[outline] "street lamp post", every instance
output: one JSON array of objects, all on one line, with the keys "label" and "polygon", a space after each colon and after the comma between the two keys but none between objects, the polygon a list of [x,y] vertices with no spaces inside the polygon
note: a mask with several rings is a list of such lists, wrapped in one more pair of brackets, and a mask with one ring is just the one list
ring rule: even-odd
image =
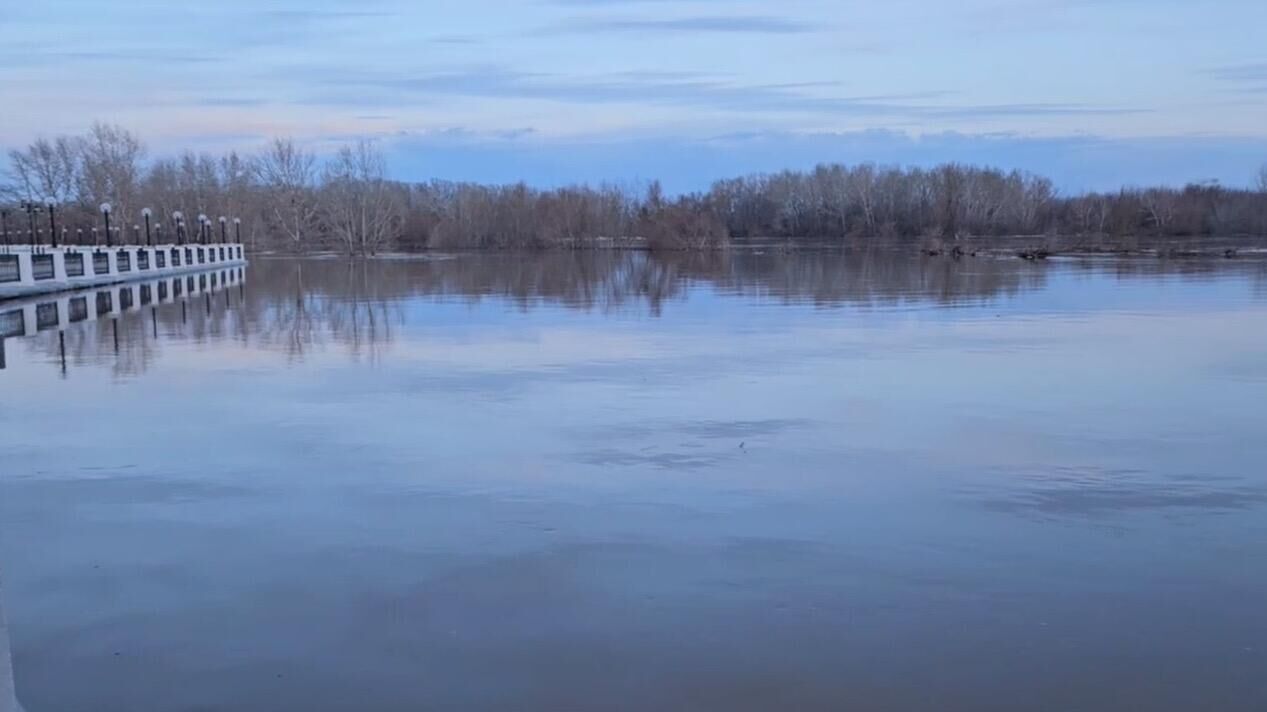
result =
[{"label": "street lamp post", "polygon": [[100,209],[104,219],[106,238],[106,247],[113,247],[113,242],[110,224],[110,215],[112,208],[109,202],[100,204]]},{"label": "street lamp post", "polygon": [[56,248],[58,247],[55,213],[55,205],[51,202],[47,206],[48,210],[50,229],[50,241],[51,247]]},{"label": "street lamp post", "polygon": [[146,243],[148,247],[153,245],[151,230],[151,220],[152,210],[148,207],[143,209],[142,214],[144,218],[146,233]]},{"label": "street lamp post", "polygon": [[35,224],[35,214],[40,211],[40,207],[32,201],[26,201],[23,205],[28,215],[29,233],[29,241],[32,248],[36,247],[37,242]]},{"label": "street lamp post", "polygon": [[8,221],[9,211],[8,209],[0,209],[0,229],[3,233],[3,244],[6,252],[7,252],[10,244],[7,219]]},{"label": "street lamp post", "polygon": [[220,227],[221,239],[221,243],[227,242],[226,228],[227,224],[227,220],[224,216],[220,216],[218,220]]},{"label": "street lamp post", "polygon": [[241,226],[241,222],[240,218],[236,217],[233,220],[235,228],[235,242],[241,245],[241,236],[240,232]]},{"label": "street lamp post", "polygon": [[177,244],[183,244],[183,214],[179,211],[175,211],[172,216],[173,220],[175,224]]},{"label": "street lamp post", "polygon": [[205,214],[199,214],[198,218],[200,225],[200,243],[205,245],[207,242],[208,224],[209,220]]}]

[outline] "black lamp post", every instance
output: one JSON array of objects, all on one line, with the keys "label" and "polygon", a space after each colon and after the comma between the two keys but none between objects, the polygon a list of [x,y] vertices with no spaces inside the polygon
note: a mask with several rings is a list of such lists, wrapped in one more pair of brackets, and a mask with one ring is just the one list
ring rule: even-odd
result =
[{"label": "black lamp post", "polygon": [[183,214],[179,211],[175,211],[172,216],[174,222],[177,236],[176,235],[177,244],[183,244]]},{"label": "black lamp post", "polygon": [[76,243],[80,245],[84,244],[83,241],[83,232],[82,228],[77,228],[76,237]]},{"label": "black lamp post", "polygon": [[50,241],[51,247],[56,248],[58,247],[57,238],[57,234],[55,216],[55,206],[51,201],[47,207],[49,216],[50,232]]},{"label": "black lamp post", "polygon": [[227,220],[224,216],[220,216],[218,220],[220,227],[221,239],[221,243],[227,242],[226,228],[227,226]]},{"label": "black lamp post", "polygon": [[153,245],[151,230],[151,220],[152,210],[148,207],[143,209],[142,214],[144,218],[146,231],[146,243],[148,247]]},{"label": "black lamp post", "polygon": [[241,222],[240,218],[236,217],[233,220],[235,228],[235,242],[241,245],[241,236],[240,234]]},{"label": "black lamp post", "polygon": [[134,224],[134,241],[136,244],[140,244],[140,224]]},{"label": "black lamp post", "polygon": [[33,249],[36,245],[35,214],[39,212],[41,208],[32,201],[27,201],[22,204],[28,214],[29,232],[29,237],[30,245]]},{"label": "black lamp post", "polygon": [[100,207],[104,220],[106,236],[106,247],[112,247],[113,245],[112,233],[110,226],[110,214],[113,207],[108,203],[102,203]]},{"label": "black lamp post", "polygon": [[155,226],[155,233],[158,244],[162,245],[162,224],[160,223]]},{"label": "black lamp post", "polygon": [[3,243],[7,253],[10,242],[9,237],[8,226],[7,222],[9,214],[9,209],[0,209],[0,229],[3,233]]},{"label": "black lamp post", "polygon": [[207,243],[207,235],[209,230],[208,225],[209,220],[205,214],[199,214],[198,218],[200,225],[200,243],[204,245]]}]

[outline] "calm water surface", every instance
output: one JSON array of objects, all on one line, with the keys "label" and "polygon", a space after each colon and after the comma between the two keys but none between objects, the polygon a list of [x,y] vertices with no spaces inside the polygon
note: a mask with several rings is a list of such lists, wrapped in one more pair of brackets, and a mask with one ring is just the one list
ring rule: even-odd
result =
[{"label": "calm water surface", "polygon": [[531,709],[692,710],[1267,710],[1267,262],[923,260],[888,254],[738,254],[657,260],[630,254],[476,255],[376,262],[258,259],[228,288],[5,341],[0,383],[0,556],[19,694],[30,711]]}]

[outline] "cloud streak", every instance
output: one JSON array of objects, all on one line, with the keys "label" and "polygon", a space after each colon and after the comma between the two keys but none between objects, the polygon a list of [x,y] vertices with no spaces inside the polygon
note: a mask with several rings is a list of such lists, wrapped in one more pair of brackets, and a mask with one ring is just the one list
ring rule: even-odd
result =
[{"label": "cloud streak", "polygon": [[330,68],[312,70],[312,79],[328,88],[319,95],[332,100],[341,95],[362,96],[368,88],[385,92],[397,104],[406,105],[441,95],[499,99],[535,99],[581,104],[634,104],[674,106],[741,112],[793,112],[831,116],[873,116],[969,119],[992,117],[1101,115],[1140,113],[1141,109],[1070,103],[961,104],[932,103],[928,100],[951,97],[951,92],[933,91],[887,96],[864,95],[848,96],[826,93],[841,86],[834,82],[800,82],[753,84],[728,82],[698,73],[613,73],[583,77],[523,72],[499,66],[475,66],[415,75],[340,71]]},{"label": "cloud streak", "polygon": [[730,33],[785,35],[804,34],[820,29],[806,22],[771,16],[697,16],[671,19],[601,18],[581,18],[565,21],[544,30],[544,34],[601,33],[635,33],[648,35],[670,33]]},{"label": "cloud streak", "polygon": [[1267,93],[1267,62],[1262,62],[1218,67],[1207,71],[1208,75],[1224,83],[1233,85],[1239,92],[1255,94]]}]

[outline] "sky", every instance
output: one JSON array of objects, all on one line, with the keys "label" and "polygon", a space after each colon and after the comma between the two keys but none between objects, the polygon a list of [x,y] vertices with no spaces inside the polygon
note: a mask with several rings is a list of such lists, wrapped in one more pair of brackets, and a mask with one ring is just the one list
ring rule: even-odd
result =
[{"label": "sky", "polygon": [[577,182],[635,182],[660,177],[671,191],[702,189],[715,178],[832,162],[925,165],[951,160],[1030,170],[1052,176],[1065,191],[1209,180],[1248,186],[1267,154],[1267,2],[1260,0],[482,0],[223,0],[195,3],[158,0],[0,0],[0,148],[20,147],[38,136],[84,132],[94,119],[118,123],[142,135],[152,156],[195,150],[254,149],[272,136],[291,135],[323,153],[359,136],[381,139],[395,177],[409,180],[452,179],[556,185]]}]

